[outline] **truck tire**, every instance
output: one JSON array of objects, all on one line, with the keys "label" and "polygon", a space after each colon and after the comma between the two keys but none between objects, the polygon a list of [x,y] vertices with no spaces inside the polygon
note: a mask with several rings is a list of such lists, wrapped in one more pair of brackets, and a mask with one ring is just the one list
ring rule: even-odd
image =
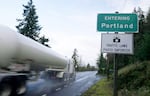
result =
[{"label": "truck tire", "polygon": [[2,84],[0,87],[0,96],[11,96],[12,88],[10,85],[6,84]]}]

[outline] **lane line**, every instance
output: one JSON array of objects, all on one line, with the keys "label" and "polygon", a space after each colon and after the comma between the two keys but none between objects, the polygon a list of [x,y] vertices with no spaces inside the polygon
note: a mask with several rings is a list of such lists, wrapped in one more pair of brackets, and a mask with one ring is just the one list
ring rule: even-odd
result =
[{"label": "lane line", "polygon": [[81,78],[75,81],[75,83],[82,81],[88,78],[88,76]]}]

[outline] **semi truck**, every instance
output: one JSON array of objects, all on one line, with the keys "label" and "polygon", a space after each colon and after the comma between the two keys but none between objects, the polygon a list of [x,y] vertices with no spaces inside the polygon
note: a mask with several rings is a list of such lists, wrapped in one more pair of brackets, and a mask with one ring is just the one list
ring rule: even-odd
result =
[{"label": "semi truck", "polygon": [[[28,80],[33,76],[33,73],[39,73],[42,71],[45,73],[49,73],[49,75],[53,76],[56,78],[58,78],[64,81],[68,81],[75,77],[75,71],[73,62],[65,56],[62,55],[54,51],[53,49],[43,45],[19,33],[6,26],[0,25],[0,96],[21,96],[26,93],[27,89],[26,85],[27,85]],[[37,80],[33,81],[36,82],[36,81]]]}]

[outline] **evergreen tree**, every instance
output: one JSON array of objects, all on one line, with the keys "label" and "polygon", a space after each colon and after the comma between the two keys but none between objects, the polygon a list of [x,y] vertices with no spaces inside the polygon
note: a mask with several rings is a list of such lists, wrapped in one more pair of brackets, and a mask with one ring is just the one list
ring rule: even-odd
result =
[{"label": "evergreen tree", "polygon": [[107,78],[108,80],[110,76],[110,72],[113,68],[114,62],[114,54],[108,53],[107,52],[106,59],[107,57],[106,62],[106,70]]},{"label": "evergreen tree", "polygon": [[44,45],[51,48],[48,44],[45,43],[49,42],[49,39],[47,38],[43,35],[43,36],[39,38],[39,42]]},{"label": "evergreen tree", "polygon": [[76,48],[75,47],[72,57],[75,69],[78,71],[79,66],[78,57],[79,57],[77,53],[78,52]]},{"label": "evergreen tree", "polygon": [[105,73],[106,69],[107,65],[106,67],[106,62],[105,57],[104,59],[102,52],[101,54],[98,58],[97,61],[98,71],[99,75],[101,73]]},{"label": "evergreen tree", "polygon": [[145,33],[146,33],[150,34],[150,9],[149,7],[148,13],[146,17],[145,29]]},{"label": "evergreen tree", "polygon": [[90,70],[91,66],[90,67],[90,63],[88,63],[87,66],[87,70],[91,71]]},{"label": "evergreen tree", "polygon": [[142,46],[142,40],[144,39],[144,35],[145,29],[144,30],[145,21],[145,17],[143,13],[143,10],[139,7],[136,11],[136,7],[134,10],[134,14],[135,12],[138,16],[139,22],[139,32],[136,34],[134,34],[134,54],[131,58],[130,56],[130,61],[133,61],[133,64],[136,60],[136,62],[141,60],[141,55],[140,57],[141,52],[140,51],[142,50],[140,50]]},{"label": "evergreen tree", "polygon": [[150,8],[146,17],[146,21],[144,27],[144,32],[143,39],[141,41],[141,45],[140,43],[141,47],[139,49],[138,53],[140,61],[141,60],[142,61],[146,60],[150,60],[150,43],[149,45],[150,39]]},{"label": "evergreen tree", "polygon": [[28,37],[32,38],[32,39],[37,41],[39,36],[39,32],[41,29],[41,27],[38,23],[38,15],[37,17],[36,12],[35,5],[33,5],[33,1],[31,0],[30,0],[27,5],[23,5],[24,9],[23,14],[23,19],[17,19],[17,20],[19,23],[18,27],[17,25],[16,27],[20,33]]}]

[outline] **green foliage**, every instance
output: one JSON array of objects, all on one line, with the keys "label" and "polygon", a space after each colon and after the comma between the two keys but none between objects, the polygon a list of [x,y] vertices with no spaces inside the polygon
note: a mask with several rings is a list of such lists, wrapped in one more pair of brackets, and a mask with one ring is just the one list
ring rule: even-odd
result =
[{"label": "green foliage", "polygon": [[149,11],[146,17],[145,15],[144,17],[143,12],[141,8],[138,8],[138,10],[134,12],[137,14],[138,14],[139,18],[139,33],[134,35],[134,48],[135,46],[134,50],[134,54],[136,55],[133,55],[133,58],[129,58],[133,60],[130,60],[135,62],[138,61],[150,60],[150,54],[149,56],[150,52],[149,49],[150,47],[148,43],[150,40],[150,9]]},{"label": "green foliage", "polygon": [[39,34],[39,32],[41,29],[40,25],[38,25],[38,16],[36,14],[35,4],[34,6],[32,0],[30,0],[27,5],[23,5],[24,9],[23,16],[25,18],[21,19],[17,19],[17,20],[19,23],[18,27],[17,25],[16,27],[20,33],[28,37],[32,38],[32,39],[37,41]]},{"label": "green foliage", "polygon": [[150,49],[149,51],[150,46],[149,41],[150,43],[150,10],[149,8],[149,12],[148,12],[144,26],[144,30],[143,39],[142,38],[141,43],[139,47],[139,51],[137,53],[140,61],[149,60],[150,60]]},{"label": "green foliage", "polygon": [[[86,67],[86,66],[80,66],[78,67],[78,71],[96,71],[97,69],[95,68],[95,66],[89,66],[89,67]],[[88,66],[88,65],[87,65]]]},{"label": "green foliage", "polygon": [[101,80],[94,85],[90,88],[84,93],[80,96],[112,96],[113,95],[111,86],[111,82],[105,79],[103,79]]},{"label": "green foliage", "polygon": [[78,66],[78,70],[76,71],[87,71],[87,70],[86,66]]},{"label": "green foliage", "polygon": [[49,39],[47,38],[43,35],[43,36],[39,38],[39,42],[44,45],[48,47],[51,47],[47,44],[45,43],[49,42]]},{"label": "green foliage", "polygon": [[150,90],[150,80],[149,82],[150,78],[150,62],[146,61],[148,62],[145,61],[145,62],[134,64],[132,64],[128,66],[123,68],[124,69],[119,70],[118,77],[119,75],[118,81],[119,89],[124,89],[124,88],[128,90],[136,90],[142,88],[149,88]]},{"label": "green foliage", "polygon": [[90,69],[90,64],[88,63],[87,65],[87,69]]},{"label": "green foliage", "polygon": [[118,65],[118,69],[119,69],[129,64],[130,62],[130,56],[132,55],[129,55],[117,54],[116,58]]},{"label": "green foliage", "polygon": [[138,56],[141,61],[145,60],[149,60],[150,58],[150,53],[149,55],[150,51],[149,48],[150,50],[150,43],[149,45],[150,39],[150,33],[146,33],[146,35],[145,33],[143,37],[145,38],[142,40],[142,43],[139,49],[141,51],[138,51],[139,56]]},{"label": "green foliage", "polygon": [[103,54],[102,54],[98,57],[97,62],[98,70],[98,74],[106,74],[106,66],[107,68],[106,60],[103,56]]},{"label": "green foliage", "polygon": [[146,33],[150,33],[150,7],[146,17],[145,29]]},{"label": "green foliage", "polygon": [[139,90],[129,90],[125,88],[120,90],[119,92],[119,96],[150,96],[150,90],[148,88],[142,87],[142,88],[137,89]]},{"label": "green foliage", "polygon": [[23,5],[24,9],[23,14],[23,19],[18,19],[16,20],[20,23],[15,27],[18,29],[19,33],[20,33],[36,41],[37,41],[42,44],[48,47],[51,47],[47,44],[45,43],[49,42],[49,39],[44,36],[40,37],[39,38],[40,31],[42,27],[38,24],[38,16],[36,14],[35,4],[34,6],[32,0],[30,0],[27,5]]}]

